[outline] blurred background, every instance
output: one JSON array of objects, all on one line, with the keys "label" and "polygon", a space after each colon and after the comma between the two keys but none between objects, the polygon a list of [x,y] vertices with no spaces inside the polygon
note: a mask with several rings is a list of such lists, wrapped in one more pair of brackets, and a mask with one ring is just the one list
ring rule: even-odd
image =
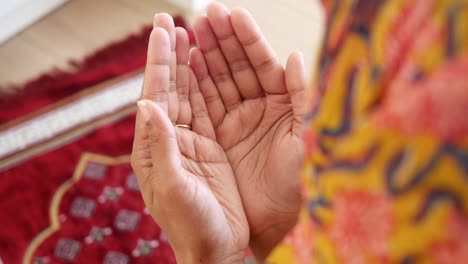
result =
[{"label": "blurred background", "polygon": [[[204,13],[206,5],[212,0],[0,0],[0,212],[7,217],[0,217],[0,263],[162,263],[174,264],[175,260],[166,238],[145,209],[134,174],[129,163],[135,124],[135,102],[140,98],[148,39],[155,13],[165,12],[174,16],[176,25],[185,27],[190,33],[191,23],[196,16]],[[229,7],[246,7],[257,20],[260,27],[284,64],[289,54],[296,50],[303,51],[308,69],[307,74],[311,77],[323,29],[323,16],[317,0],[220,0]],[[245,263],[254,263],[248,255]]]},{"label": "blurred background", "polygon": [[[154,13],[165,12],[174,15],[183,15],[190,26],[191,17],[203,13],[203,9],[210,0],[48,0],[3,0],[0,15],[0,87],[9,87],[23,83],[52,68],[71,69],[68,61],[72,59],[77,60],[110,42],[120,40],[133,33],[137,32],[145,25],[151,24]],[[309,67],[308,74],[315,57],[322,30],[322,13],[317,0],[220,0],[229,7],[244,7],[251,11],[284,64],[289,53],[295,50],[303,51]]]}]

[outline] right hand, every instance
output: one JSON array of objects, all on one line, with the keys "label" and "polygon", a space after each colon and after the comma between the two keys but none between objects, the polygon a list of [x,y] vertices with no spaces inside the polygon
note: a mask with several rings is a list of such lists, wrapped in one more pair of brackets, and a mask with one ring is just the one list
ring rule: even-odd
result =
[{"label": "right hand", "polygon": [[303,60],[301,54],[295,53],[290,56],[284,69],[250,14],[246,10],[236,9],[230,13],[224,6],[218,3],[213,3],[208,8],[207,17],[200,17],[195,21],[194,30],[199,47],[191,52],[190,63],[197,78],[216,132],[217,140],[226,152],[234,171],[250,228],[251,234],[250,246],[257,259],[263,260],[274,247],[296,223],[301,204],[299,172],[303,158],[302,121],[305,110],[305,73]]},{"label": "right hand", "polygon": [[[159,14],[155,18],[153,31],[150,36],[147,63],[142,98],[139,102],[131,163],[137,177],[145,204],[152,216],[164,231],[175,253],[178,263],[242,263],[249,239],[249,229],[232,169],[223,149],[215,140],[215,133],[207,112],[206,106],[193,73],[187,64],[189,55],[189,45],[187,32],[180,28],[175,29],[172,18],[166,14]],[[192,130],[176,127],[172,124],[191,124]]]}]

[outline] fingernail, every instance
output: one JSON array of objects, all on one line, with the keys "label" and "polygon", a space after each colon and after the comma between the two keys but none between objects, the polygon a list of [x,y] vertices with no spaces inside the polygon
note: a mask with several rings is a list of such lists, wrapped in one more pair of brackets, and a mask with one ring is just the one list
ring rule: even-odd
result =
[{"label": "fingernail", "polygon": [[297,53],[298,53],[301,64],[304,64],[304,55],[302,51],[297,51]]},{"label": "fingernail", "polygon": [[298,52],[297,50],[297,52],[302,59],[304,58],[304,56],[303,52],[299,50]]},{"label": "fingernail", "polygon": [[147,103],[145,101],[141,101],[141,100],[137,102],[137,105],[140,113],[142,117],[145,121],[147,123],[148,123],[151,117],[150,111],[149,111]]},{"label": "fingernail", "polygon": [[153,18],[153,27],[157,27],[158,26],[157,23],[157,17],[159,16],[159,12],[158,14],[155,14]]}]

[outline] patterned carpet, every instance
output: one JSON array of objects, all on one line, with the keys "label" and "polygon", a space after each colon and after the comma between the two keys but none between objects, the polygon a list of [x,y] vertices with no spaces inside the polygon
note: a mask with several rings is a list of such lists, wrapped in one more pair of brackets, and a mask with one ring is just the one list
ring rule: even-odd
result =
[{"label": "patterned carpet", "polygon": [[[4,96],[0,104],[0,207],[2,214],[0,218],[0,263],[101,263],[176,263],[172,251],[164,235],[146,211],[133,173],[129,164],[129,156],[133,139],[135,102],[139,97],[142,79],[141,72],[146,60],[146,45],[151,26],[144,28],[140,33],[118,43],[113,43],[77,63],[75,72],[56,71],[48,73],[25,85],[19,94]],[[184,21],[180,17],[176,21],[177,26],[185,26]]]}]

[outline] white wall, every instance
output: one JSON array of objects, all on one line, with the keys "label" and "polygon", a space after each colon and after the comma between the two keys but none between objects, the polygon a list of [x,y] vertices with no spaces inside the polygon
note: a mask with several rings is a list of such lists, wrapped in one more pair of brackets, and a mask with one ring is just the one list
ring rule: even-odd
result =
[{"label": "white wall", "polygon": [[44,16],[68,0],[3,0],[1,4],[0,13],[0,44],[1,44],[28,26]]},{"label": "white wall", "polygon": [[209,3],[213,1],[211,0],[167,0],[170,2],[176,5],[189,12],[190,13],[198,13],[204,10]]}]

